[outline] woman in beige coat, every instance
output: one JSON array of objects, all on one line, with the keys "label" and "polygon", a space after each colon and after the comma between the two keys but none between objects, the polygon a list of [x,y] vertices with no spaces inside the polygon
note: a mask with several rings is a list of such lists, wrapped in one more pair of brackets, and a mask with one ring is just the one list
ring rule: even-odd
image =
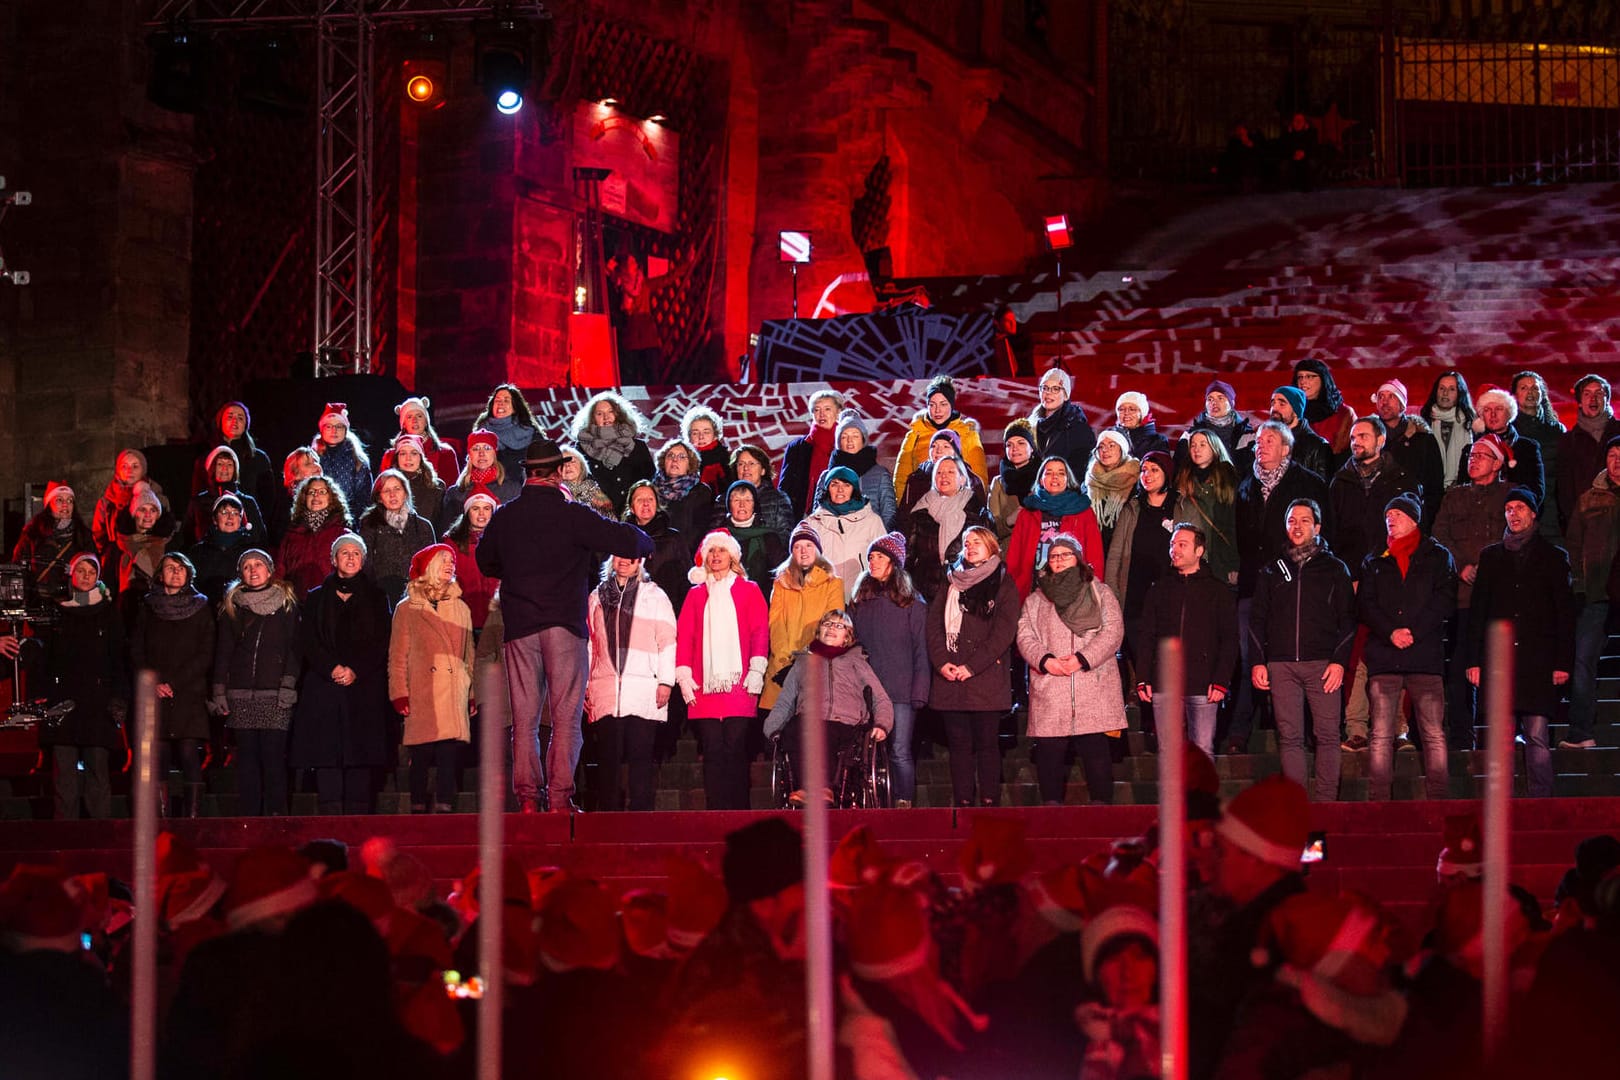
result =
[{"label": "woman in beige coat", "polygon": [[431,763],[436,770],[432,808],[435,812],[454,812],[462,747],[470,741],[470,715],[477,710],[472,700],[472,672],[474,645],[470,610],[462,600],[454,575],[455,551],[449,544],[437,543],[420,550],[412,560],[405,596],[394,611],[389,654],[389,695],[396,710],[405,718],[403,742],[410,751],[409,778],[413,813],[428,811],[428,768]]},{"label": "woman in beige coat", "polygon": [[1113,783],[1109,732],[1120,732],[1127,727],[1116,656],[1124,636],[1120,606],[1112,591],[1095,577],[1076,538],[1061,533],[1050,542],[1046,565],[1040,572],[1020,616],[1017,638],[1018,650],[1030,667],[1028,736],[1035,741],[1035,764],[1043,804],[1062,805],[1071,750],[1081,758],[1090,803],[1111,803]]}]

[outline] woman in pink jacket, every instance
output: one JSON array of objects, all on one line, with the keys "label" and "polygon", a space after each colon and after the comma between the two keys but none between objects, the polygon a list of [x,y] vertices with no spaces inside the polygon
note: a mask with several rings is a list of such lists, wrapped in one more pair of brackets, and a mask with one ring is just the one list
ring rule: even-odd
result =
[{"label": "woman in pink jacket", "polygon": [[693,585],[681,609],[678,621],[675,677],[702,748],[706,808],[713,809],[749,809],[749,789],[746,741],[764,683],[769,645],[768,611],[761,589],[746,577],[739,543],[728,533],[717,530],[705,536],[698,552],[698,564],[687,575]]}]

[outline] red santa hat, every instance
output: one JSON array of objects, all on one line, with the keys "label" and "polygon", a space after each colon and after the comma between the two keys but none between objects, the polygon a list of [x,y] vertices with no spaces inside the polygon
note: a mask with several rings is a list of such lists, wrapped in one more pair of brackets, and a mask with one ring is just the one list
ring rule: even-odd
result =
[{"label": "red santa hat", "polygon": [[434,970],[443,970],[452,964],[452,952],[443,926],[434,920],[409,909],[395,908],[391,914],[384,938],[391,956],[397,959],[416,959],[424,961]]},{"label": "red santa hat", "polygon": [[70,897],[60,871],[50,867],[20,863],[15,866],[7,880],[0,887],[0,943],[15,952],[46,951],[76,953],[81,948],[82,919],[80,906]]},{"label": "red santa hat", "polygon": [[730,902],[723,880],[691,858],[672,856],[665,860],[668,895],[668,936],[670,945],[680,951],[689,951],[702,942],[720,921]]},{"label": "red santa hat", "polygon": [[[1435,950],[1477,976],[1483,963],[1483,913],[1484,887],[1482,881],[1463,881],[1446,892],[1441,902],[1432,936]],[[1508,952],[1517,949],[1529,935],[1529,924],[1515,897],[1509,895],[1503,898],[1507,911]]]},{"label": "red santa hat", "polygon": [[56,481],[51,481],[47,483],[42,503],[48,508],[59,494],[65,493],[71,501],[76,501],[76,497],[72,489],[68,484]]},{"label": "red santa hat", "polygon": [[274,917],[294,913],[314,903],[319,896],[307,862],[289,847],[261,847],[248,850],[239,858],[224,898],[224,913],[227,924],[234,930]]},{"label": "red santa hat", "polygon": [[1095,888],[1087,885],[1098,877],[1097,868],[1074,864],[1066,864],[1033,876],[1028,885],[1029,897],[1037,912],[1060,933],[1077,933],[1084,927],[1090,910],[1090,897]]},{"label": "red santa hat", "polygon": [[1027,828],[1023,819],[981,814],[972,817],[970,837],[959,853],[959,865],[964,881],[964,886],[970,890],[991,885],[1018,882],[1030,868],[1031,854],[1026,841]]},{"label": "red santa hat", "polygon": [[844,836],[835,848],[829,860],[828,872],[829,886],[835,889],[851,889],[883,879],[892,861],[883,851],[880,843],[867,825],[857,826]]},{"label": "red santa hat", "polygon": [[[515,855],[508,853],[502,856],[502,891],[505,905],[518,906],[531,911],[534,902],[531,898],[532,879]],[[476,866],[456,883],[446,901],[463,916],[464,922],[469,923],[478,917],[482,872],[481,866]],[[509,916],[506,923],[515,921]],[[562,873],[550,868],[551,872]]]},{"label": "red santa hat", "polygon": [[1159,942],[1159,922],[1147,898],[1121,899],[1105,902],[1081,931],[1082,967],[1083,978],[1089,983],[1095,979],[1097,957],[1106,945],[1123,937],[1140,937],[1151,943],[1156,950]]},{"label": "red santa hat", "polygon": [[649,889],[637,889],[624,894],[620,903],[620,921],[625,947],[637,956],[660,960],[673,959],[676,955],[670,944],[668,911],[669,899],[667,895]]},{"label": "red santa hat", "polygon": [[1516,461],[1509,444],[1498,435],[1491,433],[1486,433],[1475,438],[1473,446],[1484,450],[1492,454],[1499,464],[1505,464],[1508,468],[1516,467]]},{"label": "red santa hat", "polygon": [[220,457],[227,457],[237,469],[239,477],[240,471],[240,459],[234,449],[227,445],[221,444],[210,451],[204,460],[204,470],[207,477],[212,481],[214,464]]},{"label": "red santa hat", "polygon": [[421,436],[415,434],[402,432],[396,436],[393,442],[393,447],[396,453],[402,445],[411,445],[417,453],[425,458],[426,454],[426,446]]},{"label": "red santa hat", "polygon": [[498,436],[495,432],[483,429],[475,429],[469,433],[466,442],[467,449],[471,451],[474,447],[481,445],[487,446],[492,450],[499,451],[499,441]]},{"label": "red santa hat", "polygon": [[731,553],[735,563],[740,566],[742,562],[742,550],[740,544],[728,530],[716,529],[705,535],[699,546],[694,558],[694,566],[688,573],[688,580],[694,585],[703,583],[705,579],[705,565],[708,553],[713,548],[718,546]]},{"label": "red santa hat", "polygon": [[423,579],[426,575],[429,565],[438,554],[445,553],[451,557],[453,567],[456,554],[455,548],[449,544],[440,542],[425,547],[416,553],[411,559],[409,574],[410,580],[415,581]]},{"label": "red santa hat", "polygon": [[850,968],[854,975],[868,981],[890,981],[925,970],[930,966],[932,942],[925,899],[915,891],[894,886],[880,884],[863,888],[853,896],[853,911],[847,927]]},{"label": "red santa hat", "polygon": [[532,910],[537,910],[552,890],[571,879],[571,875],[565,869],[555,866],[544,866],[531,869],[524,876],[529,904]]},{"label": "red santa hat", "polygon": [[1309,806],[1307,794],[1301,785],[1276,773],[1253,784],[1230,801],[1215,828],[1222,839],[1264,863],[1286,870],[1297,870],[1309,835]]},{"label": "red santa hat", "polygon": [[1352,993],[1364,995],[1377,992],[1383,985],[1383,968],[1390,955],[1380,913],[1370,903],[1355,897],[1308,892],[1289,897],[1269,915],[1252,960],[1259,966],[1280,963],[1312,974]]},{"label": "red santa hat", "polygon": [[1447,816],[1444,823],[1443,846],[1437,861],[1436,871],[1438,880],[1445,883],[1459,878],[1477,880],[1483,877],[1483,849],[1480,820],[1476,812]]},{"label": "red santa hat", "polygon": [[492,511],[501,505],[500,501],[486,485],[477,484],[465,499],[463,504],[464,510],[469,509],[476,503],[481,503],[489,505]]},{"label": "red santa hat", "polygon": [[194,871],[206,868],[195,848],[190,842],[168,830],[158,832],[155,843],[157,867],[156,871],[159,877]]},{"label": "red santa hat", "polygon": [[618,963],[620,952],[620,932],[614,900],[602,886],[593,881],[575,878],[560,885],[549,893],[540,907],[537,940],[540,961],[548,971],[557,972],[584,969],[610,970]]},{"label": "red santa hat", "polygon": [[346,403],[326,403],[318,423],[318,427],[325,424],[329,418],[334,418],[343,424],[346,429],[351,427],[349,416]]},{"label": "red santa hat", "polygon": [[208,915],[227,891],[226,880],[208,869],[203,868],[160,876],[157,887],[157,895],[164,925],[171,929],[198,921]]},{"label": "red santa hat", "polygon": [[80,562],[88,561],[95,566],[99,579],[101,568],[100,559],[92,552],[78,552],[68,561],[68,572],[70,576]]}]

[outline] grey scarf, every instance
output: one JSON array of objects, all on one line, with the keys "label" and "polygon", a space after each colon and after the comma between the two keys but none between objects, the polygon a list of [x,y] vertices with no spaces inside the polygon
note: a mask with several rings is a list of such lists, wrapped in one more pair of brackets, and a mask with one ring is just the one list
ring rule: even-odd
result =
[{"label": "grey scarf", "polygon": [[627,423],[618,423],[607,426],[587,425],[580,433],[577,441],[582,451],[590,458],[612,470],[633,451],[637,430],[634,425]]},{"label": "grey scarf", "polygon": [[943,560],[951,544],[961,535],[966,523],[966,506],[972,491],[965,485],[955,495],[947,496],[932,488],[915,503],[914,510],[926,511],[938,526],[938,556]]}]

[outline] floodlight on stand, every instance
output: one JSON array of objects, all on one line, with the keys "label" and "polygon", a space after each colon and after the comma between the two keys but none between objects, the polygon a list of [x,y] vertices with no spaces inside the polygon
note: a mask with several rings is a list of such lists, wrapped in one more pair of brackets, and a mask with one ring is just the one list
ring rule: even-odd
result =
[{"label": "floodlight on stand", "polygon": [[524,92],[531,75],[531,47],[533,35],[530,25],[525,21],[509,18],[500,18],[476,29],[475,66],[476,80],[502,115],[512,115],[521,110],[524,102]]},{"label": "floodlight on stand", "polygon": [[798,273],[800,264],[807,264],[811,261],[812,249],[812,236],[808,231],[785,230],[779,232],[779,260],[790,264],[792,272],[792,317],[798,319]]},{"label": "floodlight on stand", "polygon": [[1062,252],[1074,245],[1067,214],[1047,215],[1044,220],[1044,233],[1047,246],[1053,252],[1055,259],[1057,334],[1060,348],[1064,328]]}]

